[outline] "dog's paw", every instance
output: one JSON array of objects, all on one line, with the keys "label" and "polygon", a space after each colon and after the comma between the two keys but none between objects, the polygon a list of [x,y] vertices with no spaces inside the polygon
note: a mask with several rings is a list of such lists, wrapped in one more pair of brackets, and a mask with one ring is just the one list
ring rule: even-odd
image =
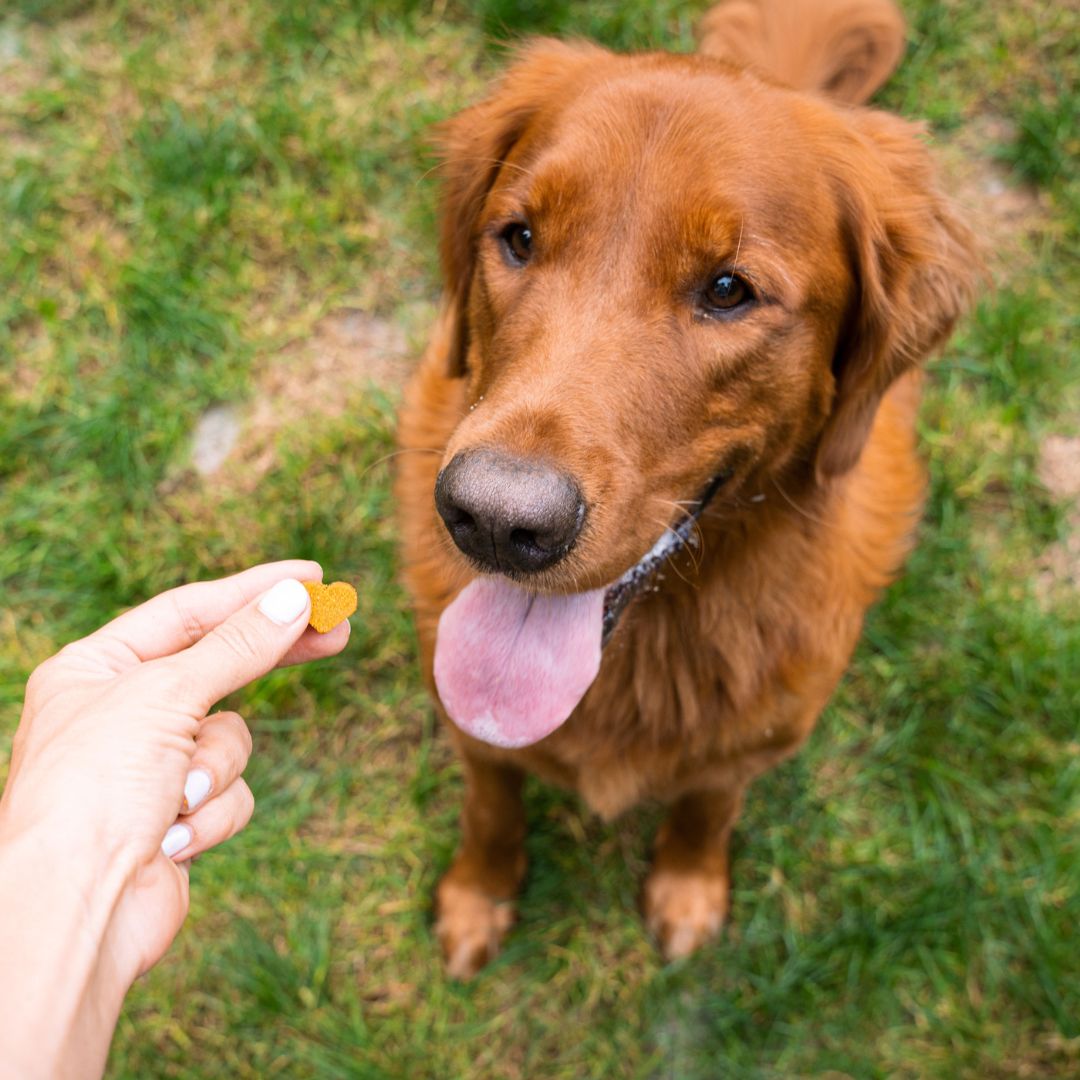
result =
[{"label": "dog's paw", "polygon": [[664,958],[669,961],[686,957],[719,934],[727,915],[729,892],[727,876],[715,873],[655,869],[645,882],[643,904],[647,927],[658,943]]},{"label": "dog's paw", "polygon": [[503,938],[514,922],[515,910],[512,901],[496,899],[477,889],[460,885],[445,879],[438,888],[436,932],[442,949],[446,973],[454,979],[467,979],[474,975],[497,955]]}]

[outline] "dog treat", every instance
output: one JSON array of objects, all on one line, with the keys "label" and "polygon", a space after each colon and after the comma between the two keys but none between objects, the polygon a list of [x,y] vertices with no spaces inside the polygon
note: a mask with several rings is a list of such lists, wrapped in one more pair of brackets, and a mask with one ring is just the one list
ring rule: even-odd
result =
[{"label": "dog treat", "polygon": [[326,633],[356,611],[358,602],[356,590],[346,582],[339,581],[328,585],[316,582],[302,582],[311,599],[311,611],[309,623],[318,633]]}]

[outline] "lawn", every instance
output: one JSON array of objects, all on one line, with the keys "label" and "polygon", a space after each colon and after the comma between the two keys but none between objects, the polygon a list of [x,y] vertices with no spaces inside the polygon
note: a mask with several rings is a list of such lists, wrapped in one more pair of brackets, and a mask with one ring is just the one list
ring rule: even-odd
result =
[{"label": "lawn", "polygon": [[[1049,449],[1075,453],[1080,416],[1080,102],[1075,83],[1080,16],[1074,6],[1017,0],[906,0],[910,52],[880,103],[928,124],[951,186],[985,238],[992,285],[933,370],[922,423],[933,488],[920,545],[903,578],[873,613],[852,669],[803,754],[756,785],[734,842],[733,920],[723,942],[686,962],[662,966],[634,910],[659,810],[646,807],[606,826],[565,793],[529,787],[531,869],[518,924],[498,962],[467,986],[442,977],[431,927],[430,892],[454,849],[462,780],[421,687],[409,617],[396,574],[390,455],[402,372],[421,347],[438,298],[434,225],[438,178],[427,146],[432,125],[477,97],[500,61],[499,41],[527,31],[588,35],[610,46],[689,48],[702,1],[646,0],[189,0],[9,0],[0,16],[0,613],[0,757],[6,758],[27,673],[62,644],[162,588],[284,556],[309,556],[361,588],[351,645],[340,660],[271,675],[235,699],[256,735],[249,778],[258,806],[246,832],[192,868],[193,912],[172,953],[132,991],[114,1043],[111,1078],[547,1078],[1080,1077],[1080,511],[1068,498],[1080,481]],[[211,405],[241,429],[225,463],[194,466],[193,435]]]}]

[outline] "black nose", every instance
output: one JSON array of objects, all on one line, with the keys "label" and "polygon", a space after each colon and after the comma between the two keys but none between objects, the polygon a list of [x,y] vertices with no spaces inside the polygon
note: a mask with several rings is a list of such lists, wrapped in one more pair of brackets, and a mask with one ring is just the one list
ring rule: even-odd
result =
[{"label": "black nose", "polygon": [[552,567],[568,553],[580,533],[585,514],[585,505],[579,487],[568,476],[543,463],[488,450],[473,450],[457,454],[438,476],[435,488],[436,506],[458,548],[486,570],[511,574],[531,573]]}]

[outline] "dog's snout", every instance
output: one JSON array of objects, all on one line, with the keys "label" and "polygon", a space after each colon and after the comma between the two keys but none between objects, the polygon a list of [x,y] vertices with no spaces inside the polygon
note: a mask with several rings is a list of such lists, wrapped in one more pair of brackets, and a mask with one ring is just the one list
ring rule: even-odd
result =
[{"label": "dog's snout", "polygon": [[536,459],[519,458],[492,450],[474,450],[457,454],[438,476],[435,489],[436,507],[458,549],[488,570],[512,574],[534,573],[555,565],[569,552],[581,531],[586,507],[579,487],[569,476]]}]

